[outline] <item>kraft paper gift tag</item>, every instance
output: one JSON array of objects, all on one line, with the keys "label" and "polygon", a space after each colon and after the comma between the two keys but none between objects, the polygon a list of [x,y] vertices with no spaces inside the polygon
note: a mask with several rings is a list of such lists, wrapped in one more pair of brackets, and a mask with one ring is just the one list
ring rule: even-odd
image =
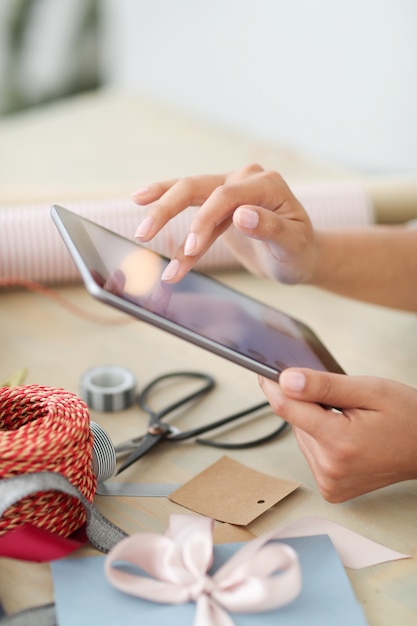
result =
[{"label": "kraft paper gift tag", "polygon": [[299,487],[299,483],[282,480],[260,472],[243,465],[229,457],[225,456],[196,476],[170,495],[170,500],[193,511],[219,521],[241,526],[246,526],[260,515],[283,499]]}]

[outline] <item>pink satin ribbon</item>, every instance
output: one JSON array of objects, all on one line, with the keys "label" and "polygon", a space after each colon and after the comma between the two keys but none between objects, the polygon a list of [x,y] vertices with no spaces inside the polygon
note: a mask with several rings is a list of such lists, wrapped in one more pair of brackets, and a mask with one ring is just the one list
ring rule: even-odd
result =
[{"label": "pink satin ribbon", "polygon": [[[228,612],[253,613],[275,609],[289,603],[297,597],[301,590],[301,571],[296,552],[288,545],[272,542],[277,532],[271,532],[248,542],[211,576],[207,574],[213,562],[213,520],[202,517],[172,515],[165,535],[150,533],[136,534],[121,541],[111,550],[105,561],[105,573],[110,583],[122,592],[155,602],[166,604],[180,604],[194,601],[196,605],[194,626],[234,626]],[[120,562],[135,566],[149,574],[152,578],[118,569]]]}]

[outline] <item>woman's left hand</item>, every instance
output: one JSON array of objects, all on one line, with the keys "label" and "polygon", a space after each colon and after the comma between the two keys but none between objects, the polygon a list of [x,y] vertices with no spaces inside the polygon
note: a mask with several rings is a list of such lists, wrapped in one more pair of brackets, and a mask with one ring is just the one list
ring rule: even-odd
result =
[{"label": "woman's left hand", "polygon": [[[394,483],[417,478],[417,389],[394,381],[365,376],[351,377],[344,375],[299,368],[283,370],[278,383],[259,376],[260,385],[269,401],[274,412],[292,425],[299,446],[309,464],[322,496],[329,502],[341,502]],[[323,407],[338,407],[337,411]]]}]

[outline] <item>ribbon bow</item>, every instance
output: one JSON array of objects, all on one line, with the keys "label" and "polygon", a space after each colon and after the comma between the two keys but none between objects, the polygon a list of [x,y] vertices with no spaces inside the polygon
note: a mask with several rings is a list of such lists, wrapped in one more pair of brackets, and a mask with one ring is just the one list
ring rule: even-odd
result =
[{"label": "ribbon bow", "polygon": [[[194,626],[234,626],[228,612],[253,613],[275,609],[294,600],[301,591],[301,572],[296,552],[290,546],[273,541],[277,532],[269,533],[248,542],[212,575],[208,573],[213,562],[213,544],[212,537],[214,522],[209,518],[178,515],[172,515],[165,535],[150,533],[135,534],[119,542],[109,553],[105,562],[105,572],[108,580],[115,587],[125,593],[148,600],[165,604],[180,604],[192,601],[196,603]],[[132,571],[132,564],[152,577],[143,576]],[[130,566],[128,571],[121,569],[126,564]]]}]

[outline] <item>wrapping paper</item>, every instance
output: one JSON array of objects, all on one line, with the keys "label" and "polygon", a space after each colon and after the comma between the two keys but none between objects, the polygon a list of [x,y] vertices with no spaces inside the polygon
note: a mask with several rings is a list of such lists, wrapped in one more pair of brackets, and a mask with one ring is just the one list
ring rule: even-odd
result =
[{"label": "wrapping paper", "polygon": [[[13,277],[45,283],[64,283],[79,280],[79,274],[50,216],[50,206],[41,204],[22,206],[0,207],[0,278],[5,279]],[[362,227],[373,222],[372,207],[363,189],[352,183],[332,183],[297,186],[292,189],[303,204],[317,228],[335,227],[339,228]],[[130,198],[64,203],[66,207],[131,239],[139,223],[146,213],[147,208],[138,206]],[[183,239],[196,208],[191,207],[174,218],[147,246],[166,256],[171,256]],[[211,271],[236,268],[238,263],[220,238],[197,264],[197,268],[204,271]]]}]

